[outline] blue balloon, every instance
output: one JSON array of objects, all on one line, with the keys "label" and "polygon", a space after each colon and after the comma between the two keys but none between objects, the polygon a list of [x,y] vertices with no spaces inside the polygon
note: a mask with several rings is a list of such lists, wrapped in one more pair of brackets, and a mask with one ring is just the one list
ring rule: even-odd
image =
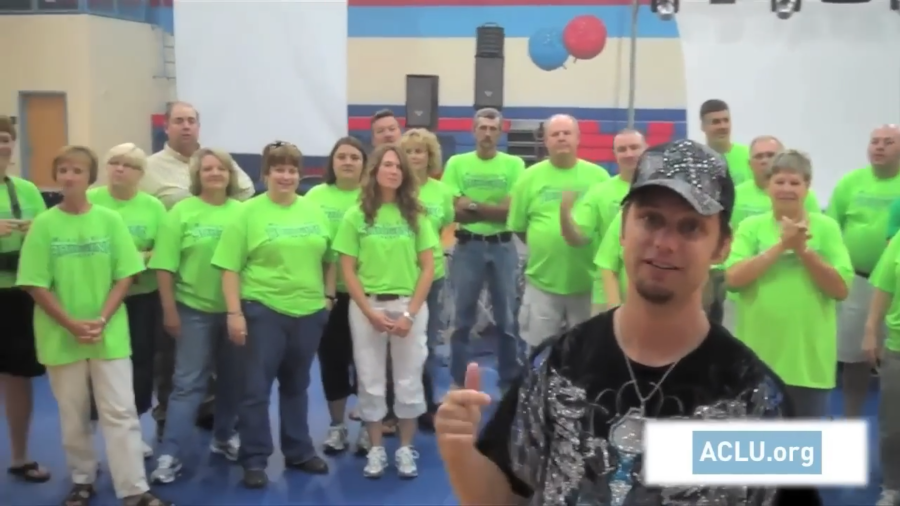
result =
[{"label": "blue balloon", "polygon": [[529,39],[528,49],[531,60],[537,67],[545,71],[550,71],[555,70],[563,66],[569,57],[568,51],[565,47],[563,40],[563,33],[561,29],[551,29],[542,29],[532,35]]}]

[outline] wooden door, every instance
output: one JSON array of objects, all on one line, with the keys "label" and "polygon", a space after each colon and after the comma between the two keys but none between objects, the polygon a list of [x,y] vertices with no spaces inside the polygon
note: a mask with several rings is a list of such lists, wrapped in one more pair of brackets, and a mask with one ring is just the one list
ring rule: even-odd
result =
[{"label": "wooden door", "polygon": [[68,142],[66,96],[62,93],[22,93],[21,97],[22,109],[21,113],[23,130],[22,154],[23,174],[41,189],[58,188],[52,177],[52,160]]}]

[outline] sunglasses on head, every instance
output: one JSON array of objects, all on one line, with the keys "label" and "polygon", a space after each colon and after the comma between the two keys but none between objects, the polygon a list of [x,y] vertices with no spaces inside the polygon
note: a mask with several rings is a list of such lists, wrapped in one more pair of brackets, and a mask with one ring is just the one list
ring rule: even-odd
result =
[{"label": "sunglasses on head", "polygon": [[268,147],[275,148],[279,148],[285,146],[295,146],[294,144],[286,141],[282,141],[278,140],[273,142],[268,145]]}]

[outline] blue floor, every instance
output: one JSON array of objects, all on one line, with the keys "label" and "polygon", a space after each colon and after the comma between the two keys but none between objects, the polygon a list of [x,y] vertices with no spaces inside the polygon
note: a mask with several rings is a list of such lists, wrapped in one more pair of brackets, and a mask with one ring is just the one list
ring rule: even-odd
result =
[{"label": "blue floor", "polygon": [[[175,501],[178,506],[313,505],[449,505],[456,504],[431,435],[419,434],[415,445],[419,453],[419,479],[404,482],[389,474],[380,480],[366,480],[362,475],[363,460],[349,454],[329,459],[332,471],[329,475],[313,477],[292,471],[285,471],[280,453],[272,456],[268,472],[271,482],[267,489],[250,491],[240,485],[241,472],[239,468],[220,458],[209,457],[206,448],[208,436],[198,441],[195,455],[187,460],[188,473],[177,483],[155,488],[162,497]],[[36,383],[36,412],[31,435],[31,456],[50,469],[54,477],[49,483],[38,485],[24,484],[8,479],[6,473],[0,473],[0,506],[47,506],[59,504],[70,486],[61,447],[56,404],[46,381],[42,379]],[[877,497],[880,475],[877,468],[874,419],[876,398],[874,392],[867,407],[872,426],[870,487],[863,489],[834,489],[822,491],[825,504],[831,506],[858,506],[873,505]],[[329,422],[316,364],[313,375],[310,422],[313,438],[323,440]],[[97,486],[99,492],[93,506],[115,506],[119,504],[113,495],[109,472],[104,467]],[[5,468],[9,453],[5,423],[0,419],[0,463]],[[483,386],[496,384],[496,373],[491,367],[489,358],[485,357]],[[144,432],[149,441],[154,428],[149,415],[143,418]],[[105,461],[102,439],[97,437],[97,447],[101,462]],[[833,404],[834,413],[840,413],[840,396],[835,393]],[[445,369],[441,383],[446,387],[450,381]],[[397,439],[392,438],[387,440],[389,453]],[[350,437],[355,438],[358,424],[354,424]],[[488,393],[496,396],[496,391],[489,388]],[[274,408],[272,419],[278,421]]]}]

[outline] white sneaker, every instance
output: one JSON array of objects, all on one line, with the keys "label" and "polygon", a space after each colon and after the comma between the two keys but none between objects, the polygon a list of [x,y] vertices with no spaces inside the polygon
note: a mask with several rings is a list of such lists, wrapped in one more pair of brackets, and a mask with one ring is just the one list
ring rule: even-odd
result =
[{"label": "white sneaker", "polygon": [[142,441],[142,449],[144,460],[152,458],[154,451],[152,447],[146,442]]},{"label": "white sneaker", "polygon": [[151,482],[163,484],[172,483],[177,477],[182,468],[181,462],[177,459],[168,455],[162,455],[157,460],[157,466],[150,476]]},{"label": "white sneaker", "polygon": [[419,456],[417,452],[408,446],[401,446],[395,453],[395,464],[397,467],[399,477],[403,479],[410,479],[418,476],[416,460]]},{"label": "white sneaker", "polygon": [[894,490],[890,490],[886,489],[882,491],[882,492],[877,502],[876,501],[876,506],[896,506],[900,505],[900,491]]},{"label": "white sneaker", "polygon": [[364,468],[363,473],[366,478],[375,479],[382,477],[388,465],[385,448],[381,446],[374,446],[369,449],[367,456],[367,463]]},{"label": "white sneaker", "polygon": [[342,424],[337,425],[333,425],[329,427],[328,434],[323,445],[323,450],[325,454],[330,455],[338,454],[347,450],[349,443],[347,428]]},{"label": "white sneaker", "polygon": [[234,434],[226,441],[220,441],[213,439],[210,444],[210,449],[211,453],[221,455],[230,461],[237,461],[240,445],[240,440],[238,434]]},{"label": "white sneaker", "polygon": [[372,447],[370,439],[368,433],[364,424],[363,424],[360,429],[359,435],[356,442],[356,448],[355,453],[359,456],[366,456]]}]

